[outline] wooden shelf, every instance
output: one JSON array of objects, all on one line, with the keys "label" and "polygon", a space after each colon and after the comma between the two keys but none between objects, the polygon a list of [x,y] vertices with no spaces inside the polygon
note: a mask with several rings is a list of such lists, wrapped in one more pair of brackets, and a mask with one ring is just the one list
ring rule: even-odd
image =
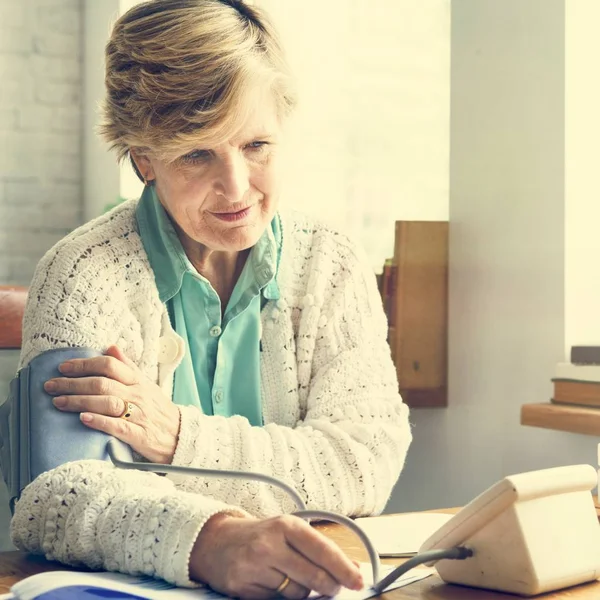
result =
[{"label": "wooden shelf", "polygon": [[589,435],[600,435],[600,409],[591,408],[569,405],[562,405],[551,403],[543,403],[539,404],[526,404],[521,407],[521,424],[524,425]]}]

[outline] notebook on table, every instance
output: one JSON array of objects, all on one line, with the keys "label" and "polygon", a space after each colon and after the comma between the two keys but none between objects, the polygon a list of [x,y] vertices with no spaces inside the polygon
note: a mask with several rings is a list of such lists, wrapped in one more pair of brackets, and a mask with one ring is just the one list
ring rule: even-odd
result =
[{"label": "notebook on table", "polygon": [[449,514],[439,513],[407,513],[395,515],[385,515],[374,517],[359,518],[355,521],[366,533],[373,543],[380,557],[409,557],[415,555],[425,541],[453,516]]},{"label": "notebook on table", "polygon": [[[205,587],[193,589],[177,587],[163,580],[145,576],[133,576],[110,572],[101,572],[95,573],[64,571],[53,571],[33,575],[13,585],[9,594],[0,594],[0,600],[105,600],[109,598],[116,600],[220,600],[228,597]],[[434,573],[433,569],[424,567],[415,569],[394,582],[387,590],[395,589],[423,579]],[[360,591],[342,590],[335,600],[365,600],[376,594],[367,587]],[[370,564],[360,563],[365,582],[369,581],[371,570]],[[382,565],[381,578],[392,570],[394,566]],[[315,600],[323,598],[314,593],[310,596]]]}]

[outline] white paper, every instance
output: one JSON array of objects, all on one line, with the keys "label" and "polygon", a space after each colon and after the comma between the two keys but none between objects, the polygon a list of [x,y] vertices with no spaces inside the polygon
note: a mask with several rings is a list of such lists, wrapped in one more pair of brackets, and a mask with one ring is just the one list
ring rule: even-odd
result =
[{"label": "white paper", "polygon": [[[86,586],[97,586],[130,593],[153,600],[219,600],[227,597],[206,587],[194,589],[176,587],[164,581],[143,576],[139,577],[110,572],[88,573],[65,571],[54,571],[33,575],[19,582],[12,587],[13,594],[1,595],[0,600],[6,599],[33,600],[39,595],[62,587],[79,585]],[[336,596],[334,600],[365,600],[375,595],[370,587],[372,580],[371,564],[361,562],[360,566],[366,586],[363,590],[355,591],[344,589]],[[390,585],[386,590],[396,589],[427,577],[435,572],[432,568],[417,567]],[[380,576],[382,578],[396,566],[382,565]],[[310,597],[315,599],[324,597],[314,594]]]},{"label": "white paper", "polygon": [[385,515],[376,517],[358,518],[354,522],[361,527],[372,541],[379,555],[383,557],[394,557],[411,556],[417,553],[424,542],[454,515],[439,513],[407,513],[398,515]]},{"label": "white paper", "polygon": [[[372,571],[370,563],[361,563],[360,568],[366,585],[368,583],[363,590],[357,591],[349,590],[345,588],[331,600],[365,600],[379,594],[375,592],[371,589],[372,577]],[[426,567],[419,566],[406,573],[388,586],[382,593],[406,586],[417,581],[424,579],[435,573],[435,569]],[[379,574],[381,580],[394,569],[398,565],[382,565]],[[320,599],[325,598],[321,596]]]},{"label": "white paper", "polygon": [[80,585],[85,586],[96,586],[129,593],[152,600],[210,600],[224,598],[224,596],[205,587],[194,589],[176,587],[162,580],[143,576],[131,576],[123,574],[110,572],[88,573],[65,571],[54,571],[33,575],[15,584],[11,589],[16,598],[20,600],[33,600],[42,593],[63,587]]}]

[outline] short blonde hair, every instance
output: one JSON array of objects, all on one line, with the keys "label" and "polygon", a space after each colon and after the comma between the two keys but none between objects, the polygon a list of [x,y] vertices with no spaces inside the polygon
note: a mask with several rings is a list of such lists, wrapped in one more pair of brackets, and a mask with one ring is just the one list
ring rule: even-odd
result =
[{"label": "short blonde hair", "polygon": [[296,102],[292,81],[282,47],[274,28],[264,11],[237,0],[150,0],[132,8],[117,20],[106,48],[106,96],[102,106],[102,119],[99,132],[122,161],[132,148],[151,152],[161,159],[170,161],[207,143],[219,143],[227,140],[243,122],[248,110],[248,98],[257,91],[268,89],[272,92],[280,118],[292,110]]}]

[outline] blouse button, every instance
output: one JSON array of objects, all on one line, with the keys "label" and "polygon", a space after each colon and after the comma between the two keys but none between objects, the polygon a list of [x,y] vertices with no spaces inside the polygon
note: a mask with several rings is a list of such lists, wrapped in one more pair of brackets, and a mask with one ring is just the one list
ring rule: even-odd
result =
[{"label": "blouse button", "polygon": [[213,326],[210,330],[209,332],[212,337],[217,337],[221,335],[222,331],[221,327],[217,326]]},{"label": "blouse button", "polygon": [[164,336],[159,339],[159,350],[158,363],[169,363],[174,362],[177,358],[179,351],[179,347],[176,339],[172,337],[168,336]]}]

